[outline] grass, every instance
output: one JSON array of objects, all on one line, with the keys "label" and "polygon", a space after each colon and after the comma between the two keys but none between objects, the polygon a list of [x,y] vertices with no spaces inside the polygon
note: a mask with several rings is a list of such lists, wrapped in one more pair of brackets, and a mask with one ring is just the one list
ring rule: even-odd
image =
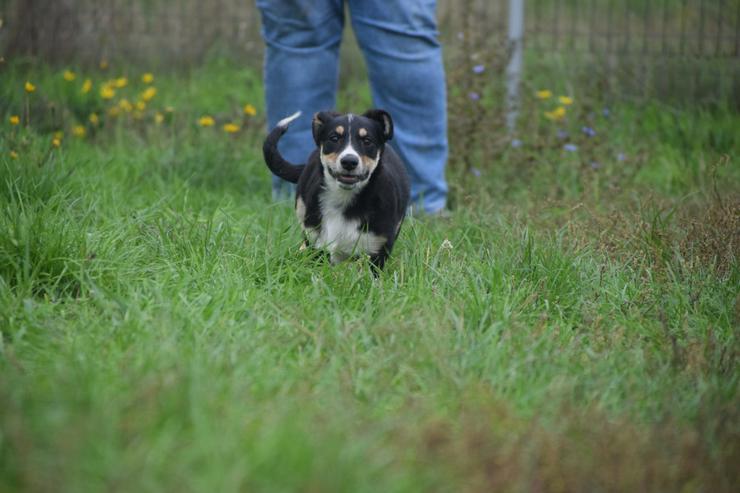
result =
[{"label": "grass", "polygon": [[[143,120],[106,118],[82,140],[68,134],[92,107],[104,114],[105,106],[95,98],[75,103],[56,69],[22,62],[6,70],[0,92],[4,113],[0,150],[0,282],[0,491],[731,491],[738,480],[740,431],[738,383],[738,225],[737,113],[612,104],[607,118],[595,99],[573,106],[571,119],[557,125],[541,118],[544,102],[526,100],[519,148],[511,146],[506,136],[486,134],[497,114],[491,98],[476,103],[487,109],[468,150],[453,146],[449,171],[455,210],[451,221],[408,220],[384,275],[374,281],[365,261],[328,266],[299,248],[300,234],[289,206],[269,203],[269,177],[258,151],[263,133],[260,87],[253,72],[213,63],[184,76],[157,74],[157,108],[175,107],[169,120],[159,127],[151,122],[152,108]],[[9,127],[7,116],[24,111],[23,79],[37,82],[29,126]],[[239,118],[242,104],[255,103],[259,115],[233,137],[220,130],[221,123]],[[451,91],[453,133],[468,124],[465,97]],[[205,112],[218,117],[216,128],[199,128],[194,121]],[[567,131],[578,152],[566,152],[554,129]],[[353,84],[339,101],[368,100]],[[59,149],[51,148],[51,131],[63,128],[66,134]],[[579,130],[586,123],[597,129],[596,137],[585,137]],[[60,112],[44,108],[62,100]]]}]

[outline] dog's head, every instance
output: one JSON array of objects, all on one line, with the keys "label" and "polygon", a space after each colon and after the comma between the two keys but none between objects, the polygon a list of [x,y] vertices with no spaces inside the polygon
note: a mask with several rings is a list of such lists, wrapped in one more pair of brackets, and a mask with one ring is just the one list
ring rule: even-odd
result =
[{"label": "dog's head", "polygon": [[342,189],[358,189],[363,187],[377,167],[385,144],[393,136],[393,124],[390,115],[382,110],[372,109],[362,115],[342,114],[327,111],[315,113],[312,123],[313,136],[319,149],[325,177],[331,186],[335,184]]}]

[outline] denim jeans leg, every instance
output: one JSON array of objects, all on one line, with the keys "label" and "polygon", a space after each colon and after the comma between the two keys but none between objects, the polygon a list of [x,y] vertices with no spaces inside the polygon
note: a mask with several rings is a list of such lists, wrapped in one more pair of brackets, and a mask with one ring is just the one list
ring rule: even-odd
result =
[{"label": "denim jeans leg", "polygon": [[394,138],[392,143],[406,163],[412,182],[412,201],[430,214],[445,208],[448,188],[444,173],[448,154],[445,76],[436,22],[436,0],[349,0],[351,20],[357,39],[366,59],[374,104],[390,112],[394,121]]},{"label": "denim jeans leg", "polygon": [[[296,164],[305,163],[314,146],[311,130],[311,118],[315,112],[333,108],[335,103],[339,64],[338,60],[343,24],[343,0],[256,0],[262,18],[262,36],[265,42],[264,81],[268,128],[273,128],[279,120],[300,110],[302,114],[280,141],[279,149],[287,160]],[[273,199],[284,199],[292,196],[293,186],[273,175]]]}]

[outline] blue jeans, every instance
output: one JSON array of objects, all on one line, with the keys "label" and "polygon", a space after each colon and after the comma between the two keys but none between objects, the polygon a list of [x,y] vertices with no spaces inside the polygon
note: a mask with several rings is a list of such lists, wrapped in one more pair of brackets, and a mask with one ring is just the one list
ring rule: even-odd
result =
[{"label": "blue jeans", "polygon": [[[444,174],[448,151],[445,77],[435,17],[436,0],[347,0],[353,29],[366,61],[374,106],[389,111],[394,121],[394,138],[391,142],[407,166],[412,182],[412,201],[430,214],[445,207],[448,188]],[[311,117],[317,111],[335,108],[339,65],[339,50],[344,22],[344,0],[256,0],[262,19],[262,35],[266,45],[264,75],[268,125],[271,129],[281,119],[301,109],[302,115],[280,141],[280,150],[290,162],[303,163],[315,147],[310,128]],[[291,193],[287,183],[273,176],[273,197],[280,197]]]}]

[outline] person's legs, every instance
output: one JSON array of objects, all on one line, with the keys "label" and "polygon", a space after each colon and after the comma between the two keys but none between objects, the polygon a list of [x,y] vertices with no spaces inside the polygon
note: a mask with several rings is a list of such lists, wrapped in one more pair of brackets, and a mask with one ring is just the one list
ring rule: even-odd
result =
[{"label": "person's legs", "polygon": [[440,211],[446,206],[447,186],[444,174],[448,151],[445,76],[436,23],[436,0],[349,0],[352,25],[367,62],[374,104],[390,113],[394,121],[394,138],[392,142],[406,164],[412,178],[412,200],[429,214]]},{"label": "person's legs", "polygon": [[[302,116],[292,124],[290,129],[281,140],[279,146],[281,152],[286,159],[297,164],[304,163],[314,147],[311,131],[311,119],[314,112],[334,108],[338,75],[338,60],[343,24],[343,0],[256,0],[262,19],[262,36],[266,44],[264,70],[264,81],[268,127],[273,128],[279,120],[299,110],[303,112]],[[273,199],[287,198],[293,189],[291,185],[273,175]]]}]

